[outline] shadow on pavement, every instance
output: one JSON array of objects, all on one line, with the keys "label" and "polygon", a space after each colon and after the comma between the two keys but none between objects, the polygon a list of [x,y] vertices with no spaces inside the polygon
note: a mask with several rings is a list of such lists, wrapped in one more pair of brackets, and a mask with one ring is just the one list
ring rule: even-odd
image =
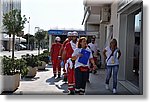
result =
[{"label": "shadow on pavement", "polygon": [[50,83],[48,84],[53,85],[55,84],[54,81],[55,83],[55,79],[56,78],[52,77],[48,79],[47,78],[46,83]]},{"label": "shadow on pavement", "polygon": [[56,78],[52,77],[48,79],[47,78],[46,83],[49,83],[51,85],[55,85],[55,82],[58,82],[63,79],[59,78]]},{"label": "shadow on pavement", "polygon": [[51,64],[49,64],[45,67],[48,68],[53,68]]},{"label": "shadow on pavement", "polygon": [[[55,85],[58,89],[63,90],[63,93],[68,93],[68,84],[62,81],[63,80],[62,76],[61,78],[56,78],[52,77],[48,79],[47,78],[46,83],[49,83],[49,85]],[[60,82],[61,82],[61,84],[56,84]]]},{"label": "shadow on pavement", "polygon": [[40,77],[29,78],[25,77],[26,78],[21,79],[21,81],[35,81],[39,79]]},{"label": "shadow on pavement", "polygon": [[60,85],[56,85],[57,88],[64,91],[62,92],[64,93],[68,93],[69,91],[68,92],[68,87],[67,83],[63,83],[63,84],[59,86]]}]

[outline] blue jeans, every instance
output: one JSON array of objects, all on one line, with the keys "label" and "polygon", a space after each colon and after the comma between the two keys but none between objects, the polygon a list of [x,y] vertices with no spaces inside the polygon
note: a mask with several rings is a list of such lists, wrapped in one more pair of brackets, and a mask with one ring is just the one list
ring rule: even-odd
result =
[{"label": "blue jeans", "polygon": [[117,79],[118,73],[119,65],[115,65],[117,66],[107,66],[107,73],[106,80],[106,84],[109,84],[109,81],[111,77],[112,73],[113,70],[113,89],[116,89],[117,87]]}]

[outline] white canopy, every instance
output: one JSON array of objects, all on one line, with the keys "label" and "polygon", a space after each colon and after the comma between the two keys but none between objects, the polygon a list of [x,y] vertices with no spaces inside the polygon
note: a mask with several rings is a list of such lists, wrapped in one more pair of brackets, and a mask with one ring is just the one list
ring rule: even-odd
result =
[{"label": "white canopy", "polygon": [[[9,35],[7,34],[2,34],[2,41],[9,41]],[[25,39],[21,37],[19,37],[15,35],[15,41],[18,42],[19,42],[19,38],[20,38],[20,42],[26,42],[26,39]],[[12,39],[12,34],[10,38]]]}]

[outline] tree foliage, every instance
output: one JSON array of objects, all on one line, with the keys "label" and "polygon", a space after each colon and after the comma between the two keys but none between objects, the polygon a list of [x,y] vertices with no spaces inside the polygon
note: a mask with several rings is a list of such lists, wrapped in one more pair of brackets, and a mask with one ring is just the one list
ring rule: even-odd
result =
[{"label": "tree foliage", "polygon": [[21,11],[16,9],[15,10],[11,10],[11,11],[5,14],[4,13],[3,20],[3,24],[4,28],[7,33],[8,34],[12,34],[13,35],[12,50],[12,59],[14,59],[14,51],[15,39],[15,35],[19,35],[24,28],[24,24],[25,24],[27,20],[24,14],[22,18],[21,13]]},{"label": "tree foliage", "polygon": [[41,45],[40,45],[42,40],[44,40],[46,36],[47,32],[43,30],[39,30],[39,31],[35,33],[35,37],[37,41],[38,45],[38,54],[40,54],[40,49]]},{"label": "tree foliage", "polygon": [[4,28],[7,32],[9,34],[16,34],[16,35],[20,33],[21,33],[21,32],[24,28],[24,24],[26,23],[27,19],[24,14],[22,18],[21,13],[21,11],[16,9],[15,10],[11,10],[11,11],[5,14],[4,13],[3,20],[3,24]]}]

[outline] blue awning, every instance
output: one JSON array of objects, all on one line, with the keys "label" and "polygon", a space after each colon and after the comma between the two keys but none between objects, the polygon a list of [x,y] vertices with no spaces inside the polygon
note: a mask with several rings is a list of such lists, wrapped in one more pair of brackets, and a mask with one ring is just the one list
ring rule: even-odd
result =
[{"label": "blue awning", "polygon": [[74,31],[78,32],[79,35],[85,35],[87,33],[85,31],[73,30],[49,30],[48,33],[50,35],[67,35],[68,32],[73,32]]}]

